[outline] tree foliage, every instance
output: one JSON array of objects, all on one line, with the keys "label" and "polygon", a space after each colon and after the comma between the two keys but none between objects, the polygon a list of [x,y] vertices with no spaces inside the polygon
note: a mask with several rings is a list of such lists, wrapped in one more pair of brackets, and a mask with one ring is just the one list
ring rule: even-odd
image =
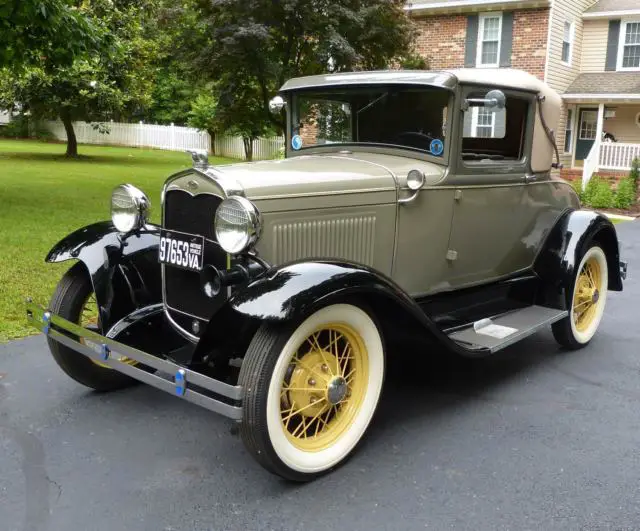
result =
[{"label": "tree foliage", "polygon": [[139,115],[150,100],[149,95],[156,44],[153,40],[146,37],[145,24],[148,20],[153,7],[153,2],[138,2],[123,0],[93,0],[83,2],[77,9],[78,16],[83,16],[89,26],[100,28],[103,41],[94,51],[75,56],[71,62],[59,61],[57,56],[42,55],[23,64],[19,71],[6,69],[0,73],[0,107],[8,108],[17,103],[36,118],[58,118],[62,120],[68,137],[67,156],[77,156],[77,144],[72,124],[74,120],[103,121]]},{"label": "tree foliage", "polygon": [[71,64],[76,56],[98,49],[101,45],[103,36],[99,28],[95,26],[77,8],[74,3],[66,0],[0,0],[0,67],[22,68],[26,65],[39,64],[44,57],[49,64]]},{"label": "tree foliage", "polygon": [[218,113],[223,131],[232,130],[247,137],[261,134],[270,128],[283,129],[284,125],[280,117],[273,116],[268,110],[268,102],[282,84],[291,77],[343,71],[387,68],[394,61],[399,62],[409,53],[413,34],[413,26],[404,12],[405,0],[344,0],[340,2],[324,0],[201,0],[199,4],[203,13],[209,39],[201,47],[193,60],[199,70],[206,72],[210,78],[218,80],[221,88]]}]

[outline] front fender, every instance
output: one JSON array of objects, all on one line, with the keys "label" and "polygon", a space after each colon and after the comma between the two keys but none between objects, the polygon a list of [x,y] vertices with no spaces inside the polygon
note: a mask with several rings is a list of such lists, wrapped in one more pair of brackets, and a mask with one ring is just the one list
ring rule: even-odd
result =
[{"label": "front fender", "polygon": [[158,226],[148,225],[138,233],[128,237],[123,241],[111,222],[104,221],[87,226],[68,235],[54,246],[45,258],[47,262],[62,262],[73,259],[77,259],[84,264],[91,279],[100,313],[100,324],[103,334],[113,324],[130,312],[138,308],[161,301],[160,267],[157,261],[157,253],[159,242]]},{"label": "front fender", "polygon": [[[613,291],[622,291],[622,279],[620,265],[619,245],[615,228],[608,218],[596,212],[583,210],[576,210],[565,213],[557,222],[550,233],[534,264],[534,270],[546,285],[556,289],[556,293],[561,293],[567,286],[572,286],[576,271],[587,245],[595,240],[602,247],[607,257],[609,289]],[[566,296],[563,292],[561,297]]]},{"label": "front fender", "polygon": [[[228,330],[239,330],[242,325],[253,322],[256,327],[260,322],[283,323],[295,323],[305,318],[321,307],[340,301],[360,300],[370,307],[383,327],[390,317],[394,317],[394,322],[401,322],[408,328],[416,324],[427,335],[443,344],[449,349],[463,355],[470,355],[470,351],[448,338],[422,310],[419,305],[392,280],[371,268],[356,263],[328,260],[311,260],[291,263],[271,270],[237,291],[219,313],[214,315],[198,350],[200,355],[229,339]],[[247,345],[252,336],[244,334],[234,334],[233,347],[223,350],[241,352]]]}]

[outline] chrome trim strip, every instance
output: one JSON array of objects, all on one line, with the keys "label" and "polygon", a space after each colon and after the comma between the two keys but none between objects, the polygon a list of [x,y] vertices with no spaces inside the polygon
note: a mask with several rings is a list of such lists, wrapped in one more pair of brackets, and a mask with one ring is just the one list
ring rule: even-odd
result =
[{"label": "chrome trim strip", "polygon": [[[186,400],[236,420],[242,420],[242,407],[228,404],[204,394],[197,390],[188,388],[190,384],[236,401],[243,400],[243,386],[234,386],[207,376],[177,364],[118,342],[91,331],[51,313],[32,303],[27,303],[27,320],[36,328],[42,331],[50,338],[78,352],[111,368],[164,391],[180,396]],[[186,389],[181,389],[177,394],[178,384],[140,368],[120,361],[120,356],[124,356],[143,365],[174,376],[179,373],[185,378],[181,386],[187,385]],[[50,321],[53,325],[85,340],[84,344],[48,326],[46,321]],[[107,355],[105,360],[105,354],[120,354],[115,356]]]}]

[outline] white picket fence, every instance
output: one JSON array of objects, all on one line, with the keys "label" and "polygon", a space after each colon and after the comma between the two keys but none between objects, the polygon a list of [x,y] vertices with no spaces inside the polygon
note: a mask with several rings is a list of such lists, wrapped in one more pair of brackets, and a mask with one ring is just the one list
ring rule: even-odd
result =
[{"label": "white picket fence", "polygon": [[[284,137],[272,137],[270,138],[259,138],[253,142],[253,160],[266,160],[275,158],[279,156],[284,148]],[[241,159],[245,157],[243,141],[241,137],[235,136],[222,136],[216,135],[215,144],[215,151],[216,155]]]},{"label": "white picket fence", "polygon": [[[78,143],[85,144],[118,145],[134,147],[143,147],[177,151],[183,151],[187,149],[205,149],[211,152],[211,140],[209,134],[194,128],[177,126],[166,126],[141,123],[133,124],[128,123],[108,122],[101,124],[101,128],[95,128],[92,124],[85,122],[74,122],[74,129]],[[277,157],[284,145],[284,140],[281,136],[272,138],[262,138],[254,141],[253,150],[253,160],[269,159]],[[245,159],[244,146],[241,137],[216,136],[215,146],[217,155],[240,159]],[[58,140],[67,141],[67,136],[61,121],[50,121],[45,123],[48,129]],[[109,132],[100,132],[105,129]]]}]

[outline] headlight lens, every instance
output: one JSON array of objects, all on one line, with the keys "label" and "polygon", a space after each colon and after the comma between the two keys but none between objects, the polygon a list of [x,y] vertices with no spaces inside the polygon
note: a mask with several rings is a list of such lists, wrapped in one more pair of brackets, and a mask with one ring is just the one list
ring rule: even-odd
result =
[{"label": "headlight lens", "polygon": [[215,217],[215,231],[218,242],[224,251],[231,254],[237,254],[246,250],[253,246],[260,236],[261,226],[260,214],[252,202],[243,197],[233,196],[223,201],[217,209]]},{"label": "headlight lens", "polygon": [[124,184],[115,188],[112,194],[111,205],[111,213],[112,221],[115,227],[119,232],[126,233],[144,226],[148,219],[150,206],[150,201],[142,191],[130,184]]}]

